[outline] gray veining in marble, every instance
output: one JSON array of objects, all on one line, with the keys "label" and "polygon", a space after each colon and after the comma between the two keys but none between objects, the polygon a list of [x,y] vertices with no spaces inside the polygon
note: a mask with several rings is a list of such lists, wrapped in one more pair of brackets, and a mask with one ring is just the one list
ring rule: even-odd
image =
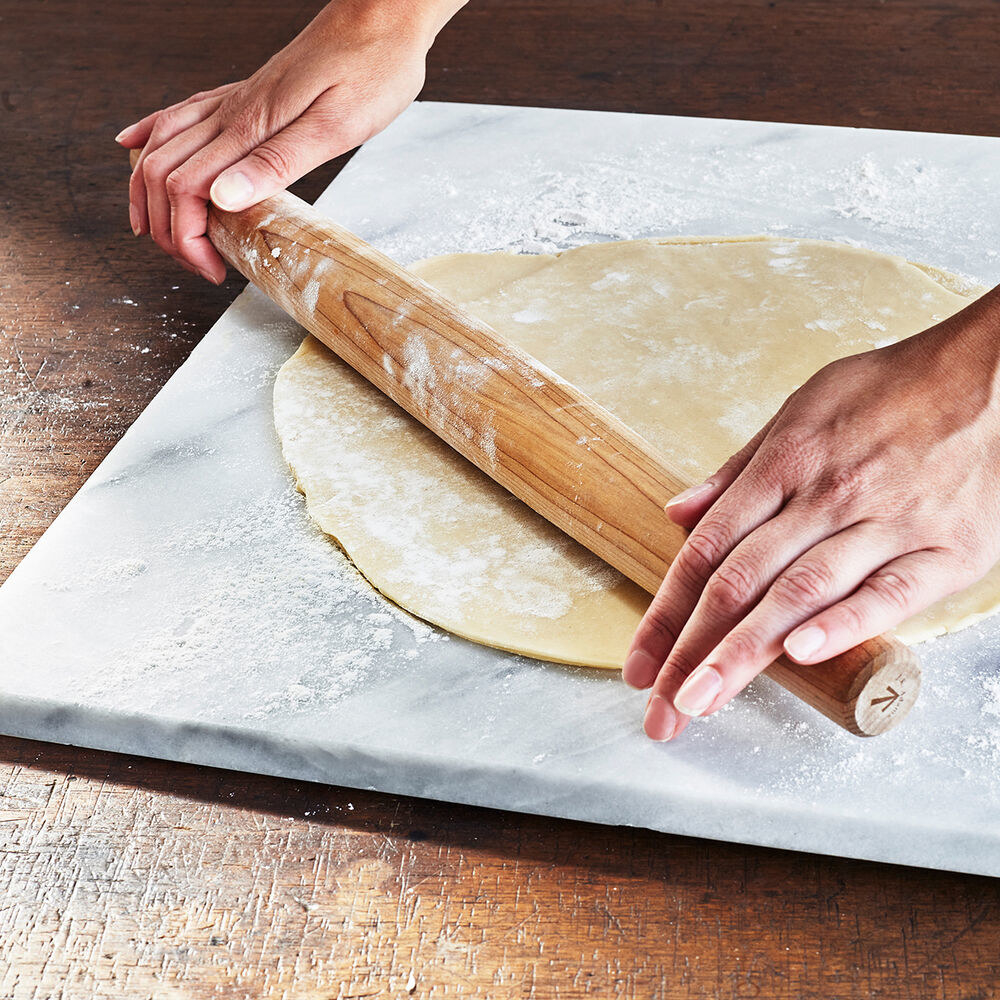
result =
[{"label": "gray veining in marble", "polygon": [[[271,421],[270,383],[302,332],[252,288],[236,300],[0,590],[0,730],[7,734],[399,793],[759,844],[996,875],[1000,873],[1000,687],[996,687],[998,620],[924,645],[925,693],[904,726],[874,741],[851,738],[762,678],[738,702],[670,744],[653,744],[639,732],[644,698],[609,673],[548,665],[451,639],[387,606],[309,523],[281,458]],[[320,199],[321,209],[403,262],[440,252],[483,249],[552,250],[594,240],[666,234],[774,233],[846,240],[957,270],[984,282],[998,281],[1000,139],[467,105],[418,104],[360,152]]]}]

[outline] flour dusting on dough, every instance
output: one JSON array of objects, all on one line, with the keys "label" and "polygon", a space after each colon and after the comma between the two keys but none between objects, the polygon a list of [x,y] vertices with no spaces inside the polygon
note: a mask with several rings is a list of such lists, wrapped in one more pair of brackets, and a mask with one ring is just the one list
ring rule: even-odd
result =
[{"label": "flour dusting on dough", "polygon": [[[751,238],[650,240],[586,245],[559,255],[524,256],[465,254],[427,260],[415,266],[417,274],[542,363],[545,380],[572,382],[637,431],[693,484],[716,469],[771,417],[790,392],[832,359],[893,342],[964,306],[970,299],[935,270],[837,243]],[[377,588],[414,613],[461,635],[531,656],[617,668],[649,597],[493,482],[310,338],[280,372],[275,394],[275,417],[286,456],[305,492],[310,513],[342,546]],[[422,410],[437,402],[494,463],[506,453],[488,413],[463,414],[464,395],[442,377],[442,357],[465,388],[476,389],[507,367],[496,359],[465,358],[421,335],[408,339],[402,360],[404,383]],[[1000,583],[988,580],[908,623],[902,633],[912,640],[972,621],[995,608]]]}]

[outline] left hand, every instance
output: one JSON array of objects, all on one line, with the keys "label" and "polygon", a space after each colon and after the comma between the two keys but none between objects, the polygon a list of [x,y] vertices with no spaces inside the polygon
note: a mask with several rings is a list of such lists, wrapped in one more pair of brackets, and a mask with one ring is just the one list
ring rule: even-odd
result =
[{"label": "left hand", "polygon": [[939,325],[896,344],[830,363],[788,398],[775,417],[707,482],[682,494],[667,508],[671,519],[692,530],[637,630],[622,672],[627,683],[652,690],[643,725],[648,736],[662,741],[680,734],[693,717],[719,710],[783,651],[800,664],[820,663],[882,632],[985,575],[1000,555],[1000,289],[996,289]]},{"label": "left hand", "polygon": [[416,96],[423,83],[426,54],[439,28],[462,5],[460,0],[331,0],[303,31],[248,79],[215,88],[149,115],[122,131],[116,139],[129,149],[143,149],[130,178],[130,221],[136,236],[146,233],[182,266],[218,285],[225,278],[225,263],[206,236],[209,200],[228,212],[246,208],[281,190],[316,166],[364,142],[389,124]]}]

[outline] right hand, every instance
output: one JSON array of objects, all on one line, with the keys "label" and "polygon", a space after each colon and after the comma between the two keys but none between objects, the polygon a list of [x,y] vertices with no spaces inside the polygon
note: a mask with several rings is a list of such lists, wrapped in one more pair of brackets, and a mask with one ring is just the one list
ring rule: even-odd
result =
[{"label": "right hand", "polygon": [[251,206],[282,189],[318,165],[359,145],[383,129],[412,102],[423,85],[426,54],[437,32],[462,3],[451,0],[334,0],[291,42],[248,79],[216,88],[151,114],[125,129],[116,139],[127,148],[143,148],[130,179],[130,220],[136,236],[147,233],[184,267],[219,285],[225,278],[226,265],[205,234],[209,199],[224,210],[236,211]]}]

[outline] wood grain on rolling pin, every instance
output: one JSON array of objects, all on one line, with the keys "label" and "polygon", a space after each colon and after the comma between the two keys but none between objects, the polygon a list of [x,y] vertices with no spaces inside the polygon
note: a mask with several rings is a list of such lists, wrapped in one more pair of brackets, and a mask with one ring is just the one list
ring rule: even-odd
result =
[{"label": "wood grain on rolling pin", "polygon": [[[650,593],[654,593],[687,535],[664,514],[665,503],[689,484],[650,445],[593,400],[386,257],[294,196],[284,192],[238,214],[211,209],[207,234],[225,258],[359,373],[521,500]],[[783,657],[766,670],[769,676],[846,729],[858,735],[878,735],[905,716],[919,691],[919,665],[910,651],[893,637],[877,637],[823,664],[803,667]]]}]

